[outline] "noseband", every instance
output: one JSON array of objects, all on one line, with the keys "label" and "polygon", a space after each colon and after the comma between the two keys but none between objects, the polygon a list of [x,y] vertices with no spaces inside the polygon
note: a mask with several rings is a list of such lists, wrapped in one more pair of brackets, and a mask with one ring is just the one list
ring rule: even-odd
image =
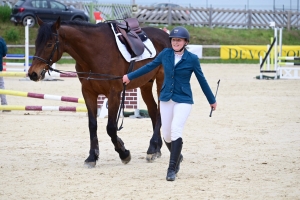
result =
[{"label": "noseband", "polygon": [[38,56],[33,56],[33,59],[37,58],[39,60],[45,63],[48,67],[48,69],[43,69],[42,73],[40,74],[43,75],[49,70],[53,71],[53,68],[51,67],[53,63],[53,57],[55,52],[59,53],[59,49],[58,48],[59,46],[58,33],[51,33],[55,36],[55,40],[56,40],[53,48],[49,58],[50,59],[46,60]]}]

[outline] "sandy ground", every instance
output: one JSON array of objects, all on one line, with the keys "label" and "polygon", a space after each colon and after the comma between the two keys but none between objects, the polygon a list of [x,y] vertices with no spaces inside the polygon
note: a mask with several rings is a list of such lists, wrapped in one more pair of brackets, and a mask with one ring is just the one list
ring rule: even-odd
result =
[{"label": "sandy ground", "polygon": [[[162,147],[162,157],[151,163],[146,162],[145,155],[152,132],[150,118],[138,119],[125,118],[124,127],[119,134],[132,154],[132,161],[128,164],[123,166],[105,130],[107,119],[98,119],[98,134],[100,149],[100,159],[94,169],[88,169],[83,164],[89,153],[89,135],[86,113],[61,112],[57,111],[13,111],[9,113],[0,113],[0,199],[164,199],[300,199],[300,84],[300,80],[258,80],[254,78],[259,72],[258,65],[225,65],[203,64],[202,68],[214,93],[217,87],[217,80],[221,80],[217,97],[218,109],[209,118],[210,108],[195,78],[191,79],[195,104],[184,131],[183,161],[181,165],[181,169],[175,182],[167,182],[165,179],[169,156],[166,146]],[[80,84],[76,78],[65,78],[60,81],[44,81],[40,82],[22,81],[17,78],[5,78],[6,89],[66,96],[81,97]],[[14,105],[67,105],[74,106],[78,104],[13,96],[7,96],[8,103]],[[57,65],[58,69],[75,70],[73,65]]]}]

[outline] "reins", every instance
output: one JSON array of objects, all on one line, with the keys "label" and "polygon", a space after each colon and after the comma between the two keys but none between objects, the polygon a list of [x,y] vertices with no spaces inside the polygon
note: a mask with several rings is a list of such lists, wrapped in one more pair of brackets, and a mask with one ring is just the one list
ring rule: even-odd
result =
[{"label": "reins", "polygon": [[[88,77],[82,77],[78,76],[78,78],[90,80],[115,80],[122,79],[123,76],[118,76],[107,74],[102,74],[90,72],[81,72],[67,71],[54,69],[52,68],[54,52],[55,54],[56,50],[59,55],[59,47],[58,49],[59,43],[58,36],[58,32],[54,33],[51,33],[56,36],[55,39],[56,39],[55,44],[50,55],[48,60],[46,60],[38,56],[33,56],[33,59],[37,59],[43,62],[48,66],[48,70],[43,69],[41,75],[43,75],[48,71],[49,76],[50,74],[49,70],[50,71],[54,71],[63,74],[68,74],[64,72],[69,72],[76,73],[77,75],[81,74],[86,75],[88,75]],[[118,125],[119,118],[122,110],[124,114],[124,112],[125,96],[126,86],[124,82],[123,85],[122,98],[117,117],[116,122],[116,127],[117,131],[119,131],[123,128],[122,124],[123,126],[124,115],[123,116],[122,122],[119,128],[117,127]],[[134,66],[135,60],[132,60],[128,69],[128,73],[132,71]],[[95,78],[90,76],[98,76],[111,77],[109,78]]]},{"label": "reins", "polygon": [[[116,122],[116,126],[118,126],[119,117],[120,117],[121,110],[123,111],[123,115],[122,122],[119,128],[116,127],[118,132],[119,131],[123,128],[122,124],[123,126],[124,114],[124,110],[125,106],[124,105],[125,101],[125,97],[126,85],[124,82],[123,85],[122,98],[120,106],[118,113],[117,119]],[[128,73],[132,72],[132,71],[134,67],[135,60],[131,60],[130,65],[127,72]]]},{"label": "reins", "polygon": [[[78,78],[90,80],[115,80],[122,79],[123,76],[117,76],[109,74],[104,74],[89,72],[83,72],[69,71],[53,69],[52,67],[49,67],[49,70],[52,71],[62,74],[68,75],[68,73],[76,73],[78,75],[82,74],[83,75],[90,75],[87,77],[82,77],[78,76]],[[109,77],[107,78],[95,78],[91,76],[96,76],[100,77],[98,76]]]}]

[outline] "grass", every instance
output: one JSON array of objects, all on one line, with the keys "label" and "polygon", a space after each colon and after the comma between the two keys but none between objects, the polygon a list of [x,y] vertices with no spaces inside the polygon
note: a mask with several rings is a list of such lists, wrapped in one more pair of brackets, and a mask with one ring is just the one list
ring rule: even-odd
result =
[{"label": "grass", "polygon": [[[239,29],[219,28],[215,28],[186,26],[190,33],[190,40],[191,44],[208,45],[266,45],[270,43],[270,38],[274,36],[274,31],[271,29]],[[18,44],[24,44],[25,38],[25,28],[20,25],[16,26],[10,22],[4,22],[0,24],[0,35],[6,40],[7,44],[15,45]],[[283,30],[283,36],[282,40],[284,45],[300,45],[300,30]],[[202,59],[201,62],[204,63],[256,63],[259,61],[247,60],[214,60]],[[38,27],[37,25],[29,29],[29,44],[34,45],[37,33]],[[220,49],[215,49],[203,48],[203,56],[220,56]],[[24,48],[9,48],[8,53],[13,54],[25,54]],[[61,60],[57,63],[76,63],[72,60]],[[30,55],[34,55],[34,48],[30,48]],[[168,29],[174,28],[174,26],[169,26]]]}]

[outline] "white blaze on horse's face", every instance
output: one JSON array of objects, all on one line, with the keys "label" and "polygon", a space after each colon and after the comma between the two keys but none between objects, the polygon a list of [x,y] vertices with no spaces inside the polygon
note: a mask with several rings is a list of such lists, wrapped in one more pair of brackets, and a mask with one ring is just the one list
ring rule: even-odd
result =
[{"label": "white blaze on horse's face", "polygon": [[174,50],[175,51],[180,51],[180,48],[181,50],[184,46],[185,44],[186,46],[186,40],[182,38],[172,38],[171,41],[172,47]]}]

